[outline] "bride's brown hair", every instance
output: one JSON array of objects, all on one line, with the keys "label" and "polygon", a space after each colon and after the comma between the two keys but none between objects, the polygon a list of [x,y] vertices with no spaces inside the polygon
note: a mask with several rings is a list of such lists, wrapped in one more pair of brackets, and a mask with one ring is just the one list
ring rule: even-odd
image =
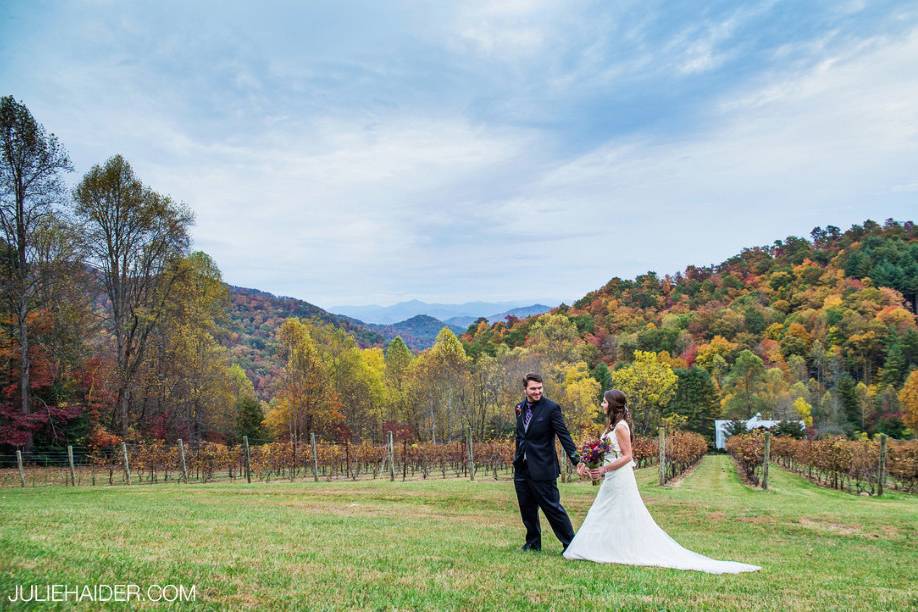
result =
[{"label": "bride's brown hair", "polygon": [[624,420],[628,425],[632,444],[634,440],[632,420],[630,411],[627,406],[627,402],[625,394],[621,391],[616,389],[610,389],[604,393],[603,398],[607,403],[606,415],[609,422],[607,431],[612,431],[619,421]]}]

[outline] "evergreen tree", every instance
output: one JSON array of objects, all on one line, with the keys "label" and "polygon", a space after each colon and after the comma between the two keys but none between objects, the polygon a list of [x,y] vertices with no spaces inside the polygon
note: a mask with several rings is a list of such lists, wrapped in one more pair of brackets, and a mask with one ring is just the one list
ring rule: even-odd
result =
[{"label": "evergreen tree", "polygon": [[250,441],[265,439],[265,432],[262,423],[264,415],[260,402],[253,396],[244,396],[239,399],[236,406],[237,418],[237,434],[240,440],[244,436],[248,436]]},{"label": "evergreen tree", "polygon": [[603,394],[608,390],[612,388],[612,375],[607,365],[603,362],[599,362],[593,369],[591,372],[592,377],[599,383],[600,387],[598,400],[601,404]]},{"label": "evergreen tree", "polygon": [[910,371],[918,365],[918,331],[910,328],[904,335],[896,337],[894,341],[890,343],[886,351],[884,364],[879,374],[879,382],[900,388]]},{"label": "evergreen tree", "polygon": [[848,373],[844,373],[839,379],[835,389],[839,401],[843,412],[850,426],[859,429],[863,430],[864,426],[862,419],[861,405],[856,392],[856,384],[854,380]]},{"label": "evergreen tree", "polygon": [[674,399],[666,411],[666,415],[675,413],[687,418],[686,429],[699,433],[706,437],[709,441],[713,441],[714,431],[714,421],[720,414],[717,390],[710,375],[703,368],[697,367],[675,369],[678,378],[677,387]]}]

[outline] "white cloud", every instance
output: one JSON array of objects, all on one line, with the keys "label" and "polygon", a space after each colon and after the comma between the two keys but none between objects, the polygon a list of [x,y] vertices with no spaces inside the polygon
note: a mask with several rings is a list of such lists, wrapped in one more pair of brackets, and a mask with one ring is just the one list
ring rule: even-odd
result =
[{"label": "white cloud", "polygon": [[456,40],[452,42],[457,46],[498,60],[513,60],[530,57],[541,51],[553,38],[566,7],[564,3],[553,0],[505,0],[478,2],[460,3],[455,16],[454,33]]},{"label": "white cloud", "polygon": [[[336,119],[300,126],[291,133],[277,133],[247,147],[197,144],[161,128],[161,142],[169,142],[172,150],[162,163],[146,163],[138,171],[154,188],[180,196],[196,210],[195,243],[209,251],[226,270],[232,270],[229,281],[319,299],[335,294],[337,301],[376,299],[408,277],[460,272],[471,260],[455,257],[451,242],[461,237],[448,237],[450,228],[475,227],[468,221],[476,217],[474,198],[464,203],[456,194],[474,184],[473,194],[489,188],[481,182],[506,171],[531,151],[534,136],[528,132],[487,129],[454,119],[434,120],[395,118],[369,127]],[[431,241],[430,233],[448,235]],[[264,270],[264,261],[272,262],[270,271]],[[316,284],[328,285],[317,292]],[[391,279],[380,284],[382,275]]]},{"label": "white cloud", "polygon": [[[604,269],[626,277],[651,269],[668,273],[691,263],[715,263],[749,244],[749,235],[757,235],[760,245],[792,232],[794,227],[806,228],[829,223],[844,226],[870,217],[907,216],[915,207],[905,198],[889,199],[890,185],[904,196],[913,191],[918,150],[918,108],[910,102],[918,98],[918,31],[903,38],[869,41],[801,73],[779,74],[711,107],[706,130],[678,140],[646,137],[611,142],[549,171],[518,196],[494,204],[494,224],[507,217],[521,219],[504,229],[535,234],[562,227],[572,237],[553,251],[553,267],[600,275]],[[538,212],[526,218],[524,211]],[[754,217],[756,227],[747,227]]]}]

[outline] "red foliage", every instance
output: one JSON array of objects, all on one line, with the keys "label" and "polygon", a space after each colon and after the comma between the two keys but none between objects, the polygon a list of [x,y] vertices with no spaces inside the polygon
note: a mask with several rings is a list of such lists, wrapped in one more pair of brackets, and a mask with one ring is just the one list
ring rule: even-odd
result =
[{"label": "red foliage", "polygon": [[[8,364],[7,374],[9,382],[2,390],[2,396],[8,401],[19,401],[20,357],[20,350],[18,341],[8,336],[5,343],[0,344],[0,360]],[[29,386],[33,391],[48,387],[54,382],[55,376],[54,368],[45,348],[34,342],[29,349],[29,357],[31,364],[29,372]],[[51,326],[51,322],[47,316],[43,316],[41,312],[36,312],[29,315],[29,324],[31,333],[39,333]]]},{"label": "red foliage", "polygon": [[407,423],[396,421],[384,421],[382,428],[384,436],[387,436],[389,431],[393,432],[393,436],[396,441],[414,440],[415,436],[415,432],[412,426]]},{"label": "red foliage", "polygon": [[339,422],[331,427],[332,438],[338,442],[343,443],[344,441],[352,439],[352,431],[345,422]]},{"label": "red foliage", "polygon": [[80,416],[83,410],[80,406],[55,407],[45,406],[28,415],[22,414],[17,406],[4,402],[0,407],[0,444],[15,446],[22,446],[28,443],[32,436],[46,427],[49,427],[50,439],[56,441],[60,427]]},{"label": "red foliage", "polygon": [[680,357],[685,361],[688,367],[692,367],[693,364],[697,357],[698,350],[698,346],[694,343],[692,343],[684,350]]},{"label": "red foliage", "polygon": [[87,439],[87,444],[90,448],[97,449],[109,448],[121,443],[122,439],[118,436],[110,432],[101,425],[97,424],[90,433]]}]

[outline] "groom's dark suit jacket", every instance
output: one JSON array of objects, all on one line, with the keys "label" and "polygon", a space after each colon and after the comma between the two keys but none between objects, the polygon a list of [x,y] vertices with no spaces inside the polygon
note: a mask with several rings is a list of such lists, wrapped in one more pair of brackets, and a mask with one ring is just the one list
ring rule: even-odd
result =
[{"label": "groom's dark suit jacket", "polygon": [[516,447],[514,459],[514,465],[518,468],[522,465],[524,454],[530,478],[534,480],[555,480],[560,474],[560,468],[555,450],[554,439],[557,434],[564,450],[574,465],[579,464],[579,454],[565,424],[559,405],[543,396],[539,401],[533,404],[533,415],[528,429],[524,428],[524,419],[527,402],[525,400],[517,405],[516,437]]}]

